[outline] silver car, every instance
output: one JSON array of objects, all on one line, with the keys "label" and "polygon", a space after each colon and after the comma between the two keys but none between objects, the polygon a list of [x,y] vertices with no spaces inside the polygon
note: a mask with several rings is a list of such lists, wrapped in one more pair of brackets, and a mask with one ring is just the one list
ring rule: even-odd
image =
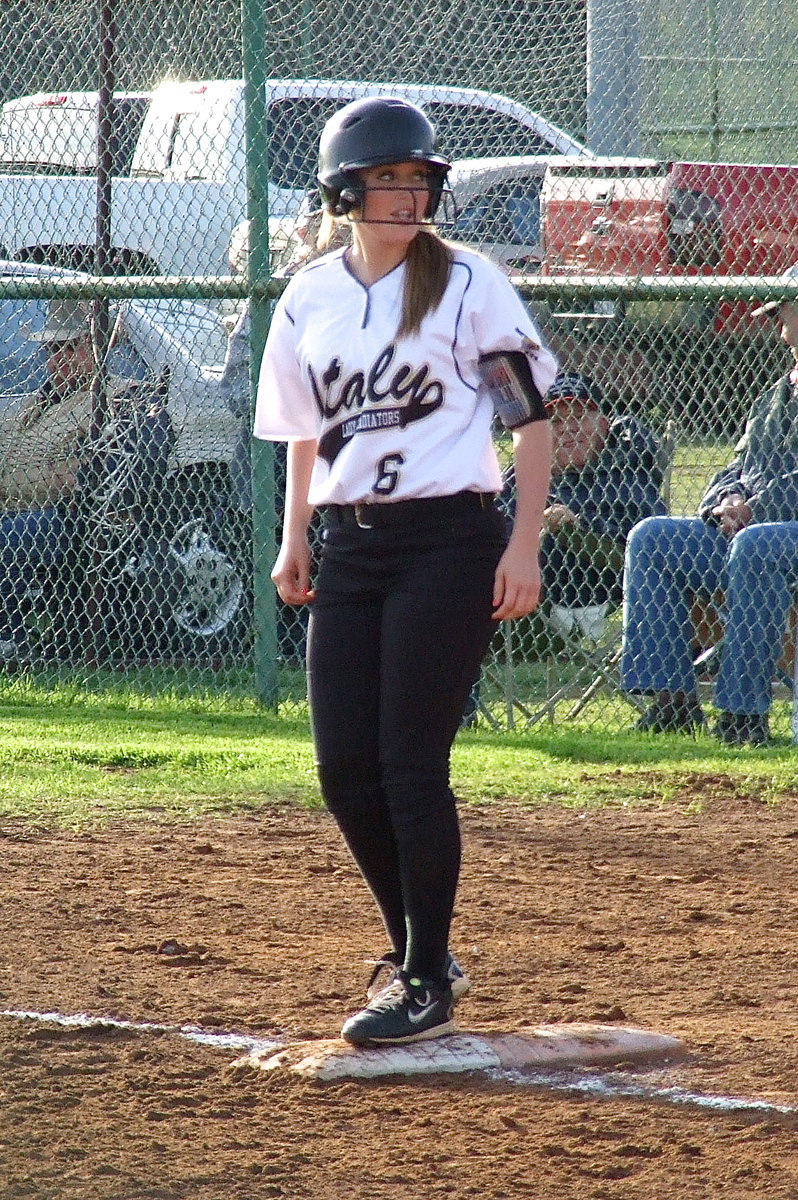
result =
[{"label": "silver car", "polygon": [[540,208],[540,192],[547,167],[551,162],[561,161],[562,155],[530,155],[459,159],[455,161],[448,177],[457,211],[453,226],[443,230],[453,239],[481,251],[511,273],[537,273],[542,259]]}]

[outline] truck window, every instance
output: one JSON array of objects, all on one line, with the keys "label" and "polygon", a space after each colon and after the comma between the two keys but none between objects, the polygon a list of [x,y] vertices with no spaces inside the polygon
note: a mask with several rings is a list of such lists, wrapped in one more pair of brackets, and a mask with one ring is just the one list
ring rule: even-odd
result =
[{"label": "truck window", "polygon": [[131,172],[133,156],[149,102],[147,97],[126,97],[115,100],[112,138],[111,142],[112,162],[112,174],[116,176],[129,176]]},{"label": "truck window", "polygon": [[35,173],[87,173],[96,162],[96,118],[94,110],[65,105],[49,107],[14,108],[4,112],[0,129],[2,152],[0,166],[5,172],[15,168]]},{"label": "truck window", "polygon": [[694,189],[674,188],[666,206],[666,227],[669,258],[674,265],[685,267],[717,266],[722,262],[724,254],[723,231],[723,210],[720,202],[711,196]]},{"label": "truck window", "polygon": [[552,153],[552,144],[512,116],[479,106],[469,106],[433,101],[421,105],[436,127],[438,142],[444,154],[451,158],[487,157]]},{"label": "truck window", "polygon": [[322,126],[331,115],[347,102],[340,97],[316,97],[305,96],[281,99],[271,103],[268,110],[267,129],[269,141],[269,175],[272,183],[280,188],[303,189],[315,181],[318,141]]},{"label": "truck window", "polygon": [[532,181],[502,181],[463,203],[459,210],[455,226],[458,238],[468,242],[499,242],[511,245],[537,245],[540,240],[540,180]]},{"label": "truck window", "polygon": [[196,178],[209,178],[208,163],[209,143],[212,139],[207,134],[207,116],[203,113],[189,112],[176,114],[170,133],[168,150],[164,164],[166,168],[171,168],[178,164],[186,164],[191,170],[192,176]]},{"label": "truck window", "polygon": [[[29,106],[5,106],[0,119],[0,170],[6,173],[61,174],[92,174],[97,167],[97,109],[94,103],[72,103],[68,97],[34,102]],[[134,148],[144,119],[148,98],[143,96],[116,99],[111,140],[112,174],[129,176]]]}]

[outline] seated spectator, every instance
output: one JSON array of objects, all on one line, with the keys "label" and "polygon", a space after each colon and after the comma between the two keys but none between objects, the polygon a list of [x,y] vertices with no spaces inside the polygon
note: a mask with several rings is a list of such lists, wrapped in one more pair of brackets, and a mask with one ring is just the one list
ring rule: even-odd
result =
[{"label": "seated spectator", "polygon": [[[576,373],[559,373],[544,399],[552,424],[552,475],[540,549],[543,605],[557,631],[565,638],[575,633],[598,641],[608,613],[621,603],[625,540],[630,529],[645,517],[666,512],[661,493],[663,477],[658,443],[654,435],[632,416],[612,417],[605,412],[602,393],[592,381]],[[470,694],[461,724],[469,728],[474,722],[479,700],[479,681]],[[512,511],[514,492],[514,475],[511,467],[505,475],[504,498]]]},{"label": "seated spectator", "polygon": [[[74,498],[79,485],[79,471],[86,458],[94,419],[91,386],[95,365],[90,326],[90,305],[73,300],[51,300],[44,328],[29,337],[45,346],[47,378],[41,389],[4,420],[0,435],[0,502],[6,510],[0,519],[0,663],[22,661],[28,656],[21,601],[37,569],[59,561],[69,551],[74,531]],[[107,395],[114,398],[126,389],[131,381],[111,376],[108,381]]]},{"label": "seated spectator", "polygon": [[[760,744],[768,742],[773,676],[798,585],[798,304],[773,301],[759,307],[754,314],[776,312],[782,335],[797,365],[755,400],[734,460],[712,480],[694,518],[652,518],[635,527],[628,540],[625,582],[622,682],[628,692],[654,695],[654,701],[636,727],[650,732],[693,731],[706,723],[698,699],[693,659],[691,614],[696,597],[712,601],[718,592],[723,594],[724,632],[714,698],[720,713],[713,733],[725,744]],[[792,281],[798,279],[797,263],[784,276]]]},{"label": "seated spectator", "polygon": [[559,374],[544,400],[551,419],[553,444],[551,484],[541,546],[543,593],[555,626],[565,636],[575,631],[595,638],[601,631],[607,612],[621,603],[625,540],[630,529],[643,518],[667,511],[661,496],[662,470],[657,440],[651,432],[632,416],[610,416],[605,410],[601,391],[588,379],[576,373]]}]

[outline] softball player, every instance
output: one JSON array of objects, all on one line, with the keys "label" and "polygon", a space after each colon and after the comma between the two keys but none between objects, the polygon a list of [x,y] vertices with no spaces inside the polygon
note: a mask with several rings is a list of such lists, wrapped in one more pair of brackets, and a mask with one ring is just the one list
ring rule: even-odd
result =
[{"label": "softball player", "polygon": [[[393,948],[379,964],[392,966],[391,983],[368,991],[368,1004],[342,1027],[345,1039],[365,1046],[437,1037],[453,1029],[452,1006],[469,984],[447,948],[460,864],[460,829],[449,777],[450,752],[465,702],[498,620],[522,616],[536,608],[539,592],[538,544],[549,478],[550,438],[542,396],[554,378],[557,365],[511,285],[487,259],[441,240],[432,227],[450,163],[436,151],[434,129],[420,109],[398,98],[367,98],[345,106],[326,123],[320,141],[318,179],[326,210],[321,239],[343,221],[351,226],[352,246],[315,260],[292,279],[275,310],[261,368],[254,432],[259,438],[288,441],[288,480],[282,545],[272,575],[281,599],[292,604],[312,603],[307,665],[313,731],[322,795],[375,899]],[[510,542],[493,498],[502,486],[491,433],[494,411],[512,431],[519,501]],[[315,506],[323,513],[325,538],[315,589],[311,587],[307,528]]]}]

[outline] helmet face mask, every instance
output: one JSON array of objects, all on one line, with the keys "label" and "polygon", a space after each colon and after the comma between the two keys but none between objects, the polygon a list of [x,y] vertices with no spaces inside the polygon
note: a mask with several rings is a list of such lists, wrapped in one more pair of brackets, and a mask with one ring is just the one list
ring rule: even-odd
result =
[{"label": "helmet face mask", "polygon": [[353,220],[362,220],[367,191],[360,172],[368,168],[407,162],[426,163],[430,169],[430,182],[427,188],[398,188],[412,193],[415,206],[417,192],[423,190],[427,196],[421,220],[432,221],[441,199],[450,165],[448,160],[437,152],[434,127],[420,109],[406,101],[389,97],[371,97],[352,102],[333,115],[324,127],[320,140],[318,177],[319,187],[326,207],[333,216],[349,216]]},{"label": "helmet face mask", "polygon": [[350,181],[341,190],[331,210],[335,216],[347,216],[351,222],[356,223],[391,225],[405,222],[396,222],[389,219],[378,219],[366,212],[367,197],[371,194],[385,191],[400,194],[407,197],[416,215],[416,224],[431,224],[445,189],[445,172],[430,172],[429,183],[410,186],[402,184],[366,185],[359,171],[347,171]]}]

